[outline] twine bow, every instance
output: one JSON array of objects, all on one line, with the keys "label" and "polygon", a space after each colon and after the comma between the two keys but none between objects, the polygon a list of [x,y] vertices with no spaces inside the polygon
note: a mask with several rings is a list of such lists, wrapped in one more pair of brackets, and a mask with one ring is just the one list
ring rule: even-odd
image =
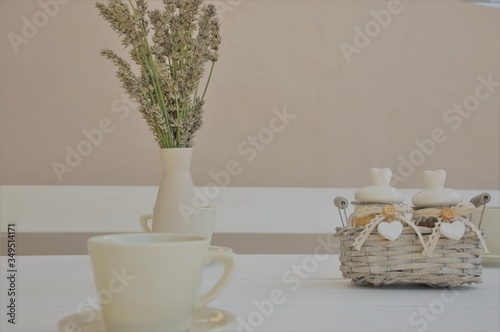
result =
[{"label": "twine bow", "polygon": [[415,218],[422,217],[433,217],[438,220],[433,229],[432,233],[429,237],[427,244],[428,249],[426,255],[430,256],[433,252],[441,235],[441,226],[443,222],[455,221],[459,221],[469,226],[479,239],[483,248],[484,253],[488,254],[489,252],[483,237],[479,229],[469,220],[462,216],[472,213],[476,208],[471,202],[466,204],[460,205],[449,208],[439,209],[441,208],[428,208],[414,211],[413,215]]},{"label": "twine bow", "polygon": [[374,214],[376,216],[365,227],[363,231],[358,235],[353,244],[354,248],[359,251],[366,240],[379,223],[387,219],[388,221],[397,220],[405,223],[413,229],[418,236],[423,246],[425,252],[427,252],[427,248],[419,229],[415,224],[406,218],[404,214],[413,212],[411,208],[403,204],[398,205],[387,205],[383,206],[375,205],[357,205],[352,217],[361,218]]}]

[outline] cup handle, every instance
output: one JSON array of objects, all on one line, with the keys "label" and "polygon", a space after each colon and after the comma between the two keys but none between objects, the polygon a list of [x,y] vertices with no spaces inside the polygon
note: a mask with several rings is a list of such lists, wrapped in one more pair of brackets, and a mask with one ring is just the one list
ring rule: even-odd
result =
[{"label": "cup handle", "polygon": [[153,231],[149,228],[148,221],[153,219],[153,214],[144,214],[146,215],[141,215],[139,219],[140,221],[140,225],[143,231],[149,233]]},{"label": "cup handle", "polygon": [[207,252],[207,256],[212,256],[214,260],[222,262],[224,266],[224,272],[213,288],[204,295],[198,298],[194,310],[198,309],[204,306],[216,298],[227,285],[231,279],[235,269],[236,257],[235,253],[219,252]]}]

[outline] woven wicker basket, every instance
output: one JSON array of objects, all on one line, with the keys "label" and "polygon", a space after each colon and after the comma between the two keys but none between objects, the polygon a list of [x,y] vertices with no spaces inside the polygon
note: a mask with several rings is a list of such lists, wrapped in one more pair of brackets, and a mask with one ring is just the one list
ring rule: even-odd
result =
[{"label": "woven wicker basket", "polygon": [[[422,255],[423,246],[414,230],[409,227],[404,227],[401,236],[393,242],[382,237],[375,231],[370,234],[359,251],[353,247],[354,240],[364,228],[360,227],[341,227],[336,229],[336,235],[340,241],[340,268],[344,278],[350,279],[358,285],[363,286],[377,286],[394,283],[415,283],[424,284],[434,287],[451,287],[481,282],[482,267],[481,262],[483,250],[479,238],[467,225],[464,236],[459,241],[446,238],[440,238],[434,251],[429,257]],[[433,229],[425,227],[419,227],[424,240],[426,242]]]}]

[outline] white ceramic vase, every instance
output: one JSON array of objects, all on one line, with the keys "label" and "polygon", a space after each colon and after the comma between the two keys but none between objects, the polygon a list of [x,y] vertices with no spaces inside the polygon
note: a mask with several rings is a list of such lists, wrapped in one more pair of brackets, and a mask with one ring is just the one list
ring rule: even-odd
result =
[{"label": "white ceramic vase", "polygon": [[185,212],[186,208],[193,207],[195,194],[194,187],[190,171],[192,155],[192,148],[169,148],[160,150],[161,161],[163,169],[163,173],[154,209],[152,228],[152,232],[178,232],[186,223],[190,223],[188,216]]}]

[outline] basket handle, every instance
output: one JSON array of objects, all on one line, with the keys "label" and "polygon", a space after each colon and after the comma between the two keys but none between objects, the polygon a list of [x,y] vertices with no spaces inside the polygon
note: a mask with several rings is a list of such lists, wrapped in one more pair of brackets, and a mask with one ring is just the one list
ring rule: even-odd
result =
[{"label": "basket handle", "polygon": [[484,211],[487,203],[491,201],[491,195],[487,193],[483,193],[471,198],[470,202],[477,208],[481,206],[483,206],[483,207],[478,225],[479,230],[483,219]]},{"label": "basket handle", "polygon": [[491,197],[490,194],[486,193],[482,193],[478,195],[472,198],[471,197],[470,203],[472,203],[476,208],[486,204],[491,201]]},{"label": "basket handle", "polygon": [[[346,211],[346,210],[349,205],[349,203],[347,199],[343,197],[339,196],[336,196],[334,200],[334,204],[338,209],[340,217],[343,227],[346,227],[348,222]],[[345,220],[345,226],[344,223],[344,219],[342,215],[341,210],[345,211],[344,212]]]}]

